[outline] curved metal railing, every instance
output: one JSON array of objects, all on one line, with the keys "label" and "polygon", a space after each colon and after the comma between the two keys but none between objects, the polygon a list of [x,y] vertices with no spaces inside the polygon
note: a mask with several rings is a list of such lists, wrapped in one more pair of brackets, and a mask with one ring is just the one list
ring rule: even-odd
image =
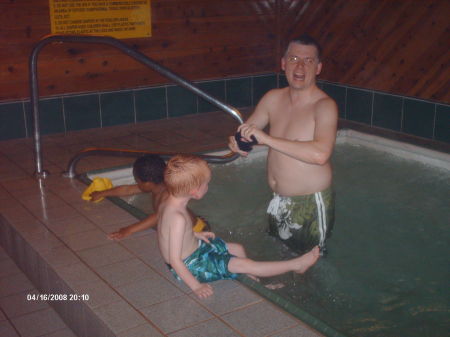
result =
[{"label": "curved metal railing", "polygon": [[[148,154],[155,154],[159,155],[166,160],[176,154],[178,154],[181,152],[157,152],[141,150],[115,149],[113,148],[87,148],[80,151],[70,160],[68,165],[67,170],[64,174],[65,177],[73,178],[77,176],[76,167],[77,163],[82,159],[86,157],[95,155],[98,156],[110,156],[129,157],[136,158]],[[238,158],[240,156],[236,153],[230,152],[228,154],[222,155],[218,155],[196,154],[197,155],[205,160],[210,163],[220,163],[222,164],[230,162]]]},{"label": "curved metal railing", "polygon": [[[45,178],[49,173],[42,168],[42,152],[39,119],[39,109],[38,104],[39,100],[37,64],[39,53],[43,47],[52,42],[98,43],[113,46],[133,58],[156,71],[162,75],[207,101],[217,107],[221,110],[228,113],[240,123],[242,124],[243,120],[239,111],[235,108],[222,102],[203,91],[189,81],[183,78],[161,65],[151,59],[147,56],[131,48],[122,42],[112,37],[98,36],[53,35],[44,38],[35,46],[30,56],[29,62],[30,80],[30,95],[32,112],[34,124],[33,135],[36,170],[35,175],[39,178]],[[101,149],[82,150],[78,153],[83,157],[96,154],[111,155],[114,153],[117,155],[122,155],[131,151],[130,150],[114,149],[107,149],[107,152],[102,152]],[[75,165],[79,160],[74,157],[70,162],[68,172],[65,176],[74,177],[70,175],[75,173]],[[238,156],[233,156],[231,152],[228,155],[216,157],[219,163],[223,157],[223,162],[234,160]],[[130,152],[144,154],[152,152],[134,151]],[[207,159],[212,161],[212,158]]]}]

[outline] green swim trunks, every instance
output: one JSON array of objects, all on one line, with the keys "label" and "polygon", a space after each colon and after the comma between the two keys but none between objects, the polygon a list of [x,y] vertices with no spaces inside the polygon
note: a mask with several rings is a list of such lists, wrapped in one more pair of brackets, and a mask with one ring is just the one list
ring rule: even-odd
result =
[{"label": "green swim trunks", "polygon": [[[184,263],[189,270],[199,282],[203,283],[226,279],[234,279],[239,275],[229,272],[228,265],[230,258],[233,257],[228,251],[226,244],[221,238],[215,238],[208,243],[201,241],[198,249],[193,252],[190,256],[183,260]],[[181,280],[172,267],[168,265],[169,269],[178,280]]]},{"label": "green swim trunks", "polygon": [[326,250],[325,243],[326,239],[330,237],[334,221],[334,190],[330,187],[325,190],[308,195],[289,197],[284,197],[274,193],[274,197],[269,204],[267,211],[269,215],[269,230],[270,234],[278,237],[288,246],[293,250],[299,253],[303,253],[308,251],[318,244],[322,252]]}]

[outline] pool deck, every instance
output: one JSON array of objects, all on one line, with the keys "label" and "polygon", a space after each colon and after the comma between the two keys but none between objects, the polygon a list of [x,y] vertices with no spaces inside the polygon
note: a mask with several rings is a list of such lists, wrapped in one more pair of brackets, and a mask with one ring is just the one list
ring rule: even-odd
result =
[{"label": "pool deck", "polygon": [[[43,167],[51,173],[45,180],[34,179],[35,169],[32,138],[0,141],[0,265],[0,335],[17,337],[58,336],[101,337],[106,336],[135,337],[158,336],[188,336],[197,337],[244,336],[309,337],[322,335],[236,281],[221,281],[213,284],[214,295],[206,300],[198,300],[186,286],[177,282],[165,267],[158,251],[155,232],[151,230],[135,234],[119,242],[108,241],[106,234],[133,223],[137,220],[108,200],[97,203],[84,202],[80,197],[86,186],[77,180],[61,177],[69,160],[76,152],[88,147],[109,147],[144,150],[180,152],[195,152],[226,148],[227,136],[234,132],[237,124],[230,116],[221,112],[200,114],[136,124],[71,132],[65,135],[42,136]],[[77,170],[82,172],[133,163],[134,158],[104,157],[88,157],[80,161]],[[41,294],[62,294],[73,298],[75,294],[89,294],[89,301],[26,301],[26,295],[35,293],[37,288]],[[56,311],[63,320],[54,318]]]}]

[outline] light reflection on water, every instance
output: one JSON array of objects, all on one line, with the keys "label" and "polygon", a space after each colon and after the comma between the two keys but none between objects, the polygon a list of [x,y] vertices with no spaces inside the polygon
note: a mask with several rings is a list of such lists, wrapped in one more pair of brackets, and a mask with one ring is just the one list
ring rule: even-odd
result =
[{"label": "light reflection on water", "polygon": [[[351,336],[443,336],[447,334],[450,321],[448,317],[450,294],[447,286],[450,274],[448,266],[449,246],[449,225],[450,176],[448,172],[365,148],[347,144],[337,146],[333,159],[335,178],[334,185],[336,192],[336,220],[332,237],[328,242],[329,255],[321,260],[304,275],[288,274],[266,280],[262,282],[283,282],[287,287],[275,291],[334,328]],[[257,159],[240,166],[232,164],[215,167],[208,195],[202,200],[193,202],[190,207],[197,213],[207,218],[216,234],[228,241],[244,243],[250,257],[259,260],[287,259],[294,255],[278,240],[268,236],[265,209],[271,196],[266,181],[264,159]],[[148,198],[137,203],[149,205]]]}]

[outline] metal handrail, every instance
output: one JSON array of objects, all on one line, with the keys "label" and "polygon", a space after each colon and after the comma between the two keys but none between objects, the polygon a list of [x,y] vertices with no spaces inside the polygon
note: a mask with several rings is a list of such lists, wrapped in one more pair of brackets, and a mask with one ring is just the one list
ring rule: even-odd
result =
[{"label": "metal handrail", "polygon": [[[39,100],[38,85],[37,60],[40,50],[46,45],[53,42],[97,43],[109,45],[115,47],[131,57],[156,71],[162,75],[204,99],[217,107],[221,110],[228,113],[241,124],[244,122],[240,113],[237,109],[218,100],[200,89],[191,82],[183,78],[161,65],[151,59],[147,56],[131,48],[122,42],[112,37],[98,36],[53,35],[44,38],[35,46],[30,56],[29,62],[30,82],[30,92],[31,106],[34,123],[34,129],[33,133],[34,143],[34,149],[36,165],[36,170],[35,175],[39,178],[45,178],[49,173],[42,168],[42,152],[39,119],[39,109],[38,104]],[[116,151],[124,151],[120,149]]]},{"label": "metal handrail", "polygon": [[[140,150],[119,149],[109,148],[87,148],[80,151],[74,156],[72,158],[67,166],[67,170],[64,174],[64,176],[69,178],[73,178],[77,176],[76,170],[76,166],[79,161],[84,158],[92,155],[103,156],[110,156],[112,155],[120,157],[129,157],[136,158],[144,155],[151,154],[156,154],[160,156],[165,160],[169,159],[173,156],[181,152],[159,152]],[[232,161],[238,158],[239,154],[231,152],[224,155],[218,155],[196,154],[197,155],[205,160],[210,163],[217,163],[224,164]]]}]

